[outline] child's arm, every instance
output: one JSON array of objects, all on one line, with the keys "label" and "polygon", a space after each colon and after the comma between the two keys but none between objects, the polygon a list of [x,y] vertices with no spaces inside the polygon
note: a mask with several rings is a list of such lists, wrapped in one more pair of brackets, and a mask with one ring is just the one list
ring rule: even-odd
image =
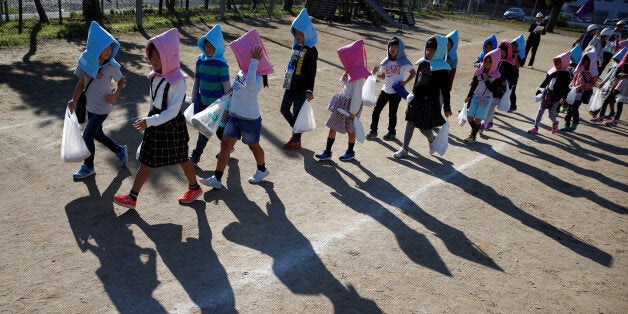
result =
[{"label": "child's arm", "polygon": [[443,110],[446,117],[448,117],[452,115],[450,104],[450,100],[449,77],[449,71],[445,70],[440,70],[438,74],[437,81],[438,87],[442,96],[443,100]]},{"label": "child's arm", "polygon": [[[193,104],[196,103],[196,99],[199,88],[199,82],[195,74],[195,77],[191,94],[191,99]],[[200,99],[199,100],[200,102]]]},{"label": "child's arm", "polygon": [[473,94],[478,84],[478,80],[476,76],[473,76],[472,82],[471,82],[469,91],[465,100],[465,102],[469,102],[473,96]]},{"label": "child's arm", "polygon": [[315,49],[309,49],[307,52],[308,61],[307,66],[307,71],[305,79],[306,81],[305,88],[306,86],[306,97],[308,101],[311,101],[314,97],[313,93],[314,89],[316,75],[317,69],[318,51]]},{"label": "child's arm", "polygon": [[77,102],[84,88],[85,83],[84,80],[84,76],[80,75],[77,83],[71,100],[67,102],[67,107],[72,111],[76,110]]},{"label": "child's arm", "polygon": [[111,104],[114,104],[119,96],[125,84],[125,80],[124,77],[121,77],[119,81],[118,79],[116,91],[113,93],[106,96],[106,101]]},{"label": "child's arm", "polygon": [[381,68],[382,67],[378,64],[379,65],[374,66],[372,71],[373,75],[374,73],[378,79],[385,80],[386,77],[384,72],[379,72]]},{"label": "child's arm", "polygon": [[542,88],[546,88],[546,87],[549,83],[551,81],[551,77],[548,73],[548,76],[547,74],[544,80],[539,87]]},{"label": "child's arm", "polygon": [[160,125],[169,121],[176,117],[179,113],[182,104],[185,97],[186,89],[187,89],[185,81],[181,80],[175,84],[170,86],[168,93],[167,106],[166,110],[162,111],[160,114],[156,114],[145,118],[143,121],[145,121],[147,127]]},{"label": "child's arm", "polygon": [[413,68],[411,69],[410,69],[408,78],[404,81],[399,82],[399,83],[401,86],[405,86],[405,85],[413,80],[416,75],[416,72],[414,68]]}]

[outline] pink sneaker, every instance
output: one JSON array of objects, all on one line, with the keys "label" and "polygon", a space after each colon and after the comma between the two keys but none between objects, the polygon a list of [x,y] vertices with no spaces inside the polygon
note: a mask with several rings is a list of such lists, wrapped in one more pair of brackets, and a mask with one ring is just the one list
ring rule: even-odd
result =
[{"label": "pink sneaker", "polygon": [[202,193],[202,189],[200,187],[197,189],[188,189],[179,200],[180,205],[181,204],[186,204],[191,203],[197,199]]},{"label": "pink sneaker", "polygon": [[113,198],[113,202],[118,205],[131,209],[135,209],[136,203],[130,196],[129,194],[118,194],[120,195],[115,195]]},{"label": "pink sneaker", "polygon": [[532,127],[531,129],[527,131],[528,133],[533,134],[537,134],[538,132],[538,127]]},{"label": "pink sneaker", "polygon": [[559,123],[558,122],[552,125],[552,134],[554,134],[558,131],[558,127]]}]

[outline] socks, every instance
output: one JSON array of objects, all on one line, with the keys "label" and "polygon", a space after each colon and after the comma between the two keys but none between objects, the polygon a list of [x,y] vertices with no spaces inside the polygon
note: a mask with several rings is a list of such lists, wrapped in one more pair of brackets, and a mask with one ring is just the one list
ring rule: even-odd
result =
[{"label": "socks", "polygon": [[301,140],[301,133],[294,133],[292,137],[295,142],[300,142]]},{"label": "socks", "polygon": [[193,185],[189,185],[189,189],[194,190],[200,189],[200,185],[199,187],[198,182],[194,182],[196,183]]},{"label": "socks", "polygon": [[264,163],[260,165],[257,165],[257,169],[260,171],[265,172],[266,170],[265,163]]},{"label": "socks", "polygon": [[221,181],[222,177],[224,172],[222,171],[220,171],[216,170],[214,174],[217,180],[220,181]]},{"label": "socks", "polygon": [[132,190],[130,190],[129,194],[131,198],[135,201],[137,201],[137,198],[139,193]]},{"label": "socks", "polygon": [[327,152],[331,152],[331,149],[335,140],[335,138],[330,138],[328,137],[326,146],[326,150]]},{"label": "socks", "polygon": [[355,152],[353,150],[355,143],[348,143],[348,149],[347,151],[351,153]]}]

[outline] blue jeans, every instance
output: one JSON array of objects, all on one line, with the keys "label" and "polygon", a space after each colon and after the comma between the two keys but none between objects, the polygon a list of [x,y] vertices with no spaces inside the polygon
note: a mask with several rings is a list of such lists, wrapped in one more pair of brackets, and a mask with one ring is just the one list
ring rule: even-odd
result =
[{"label": "blue jeans", "polygon": [[102,126],[109,114],[102,115],[96,114],[88,111],[88,120],[83,134],[83,138],[91,154],[84,162],[84,165],[92,169],[94,168],[94,162],[95,148],[94,139],[104,145],[116,154],[120,152],[121,148],[119,145],[103,132]]},{"label": "blue jeans", "polygon": [[260,139],[261,131],[261,117],[253,120],[242,119],[234,116],[230,116],[224,131],[223,136],[235,138],[239,140],[241,139],[243,143],[249,145],[258,143]]},{"label": "blue jeans", "polygon": [[[303,90],[296,91],[294,90],[285,90],[280,109],[280,111],[283,116],[290,125],[292,127],[293,127],[297,117],[306,98],[306,92]],[[294,109],[291,111],[291,107]]]}]

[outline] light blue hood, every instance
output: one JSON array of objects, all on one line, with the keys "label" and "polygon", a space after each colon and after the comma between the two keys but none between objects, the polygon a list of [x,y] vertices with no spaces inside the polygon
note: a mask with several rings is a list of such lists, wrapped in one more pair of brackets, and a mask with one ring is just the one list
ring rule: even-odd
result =
[{"label": "light blue hood", "polygon": [[[497,48],[497,39],[495,34],[493,34],[484,40],[484,41],[482,45],[482,51],[478,56],[478,61],[481,62],[483,61],[485,55],[489,52]],[[485,51],[485,47],[487,43],[491,43],[492,45],[492,49]]]},{"label": "light blue hood", "polygon": [[626,53],[628,52],[628,47],[624,47],[619,51],[612,57],[614,61],[618,63],[621,62],[621,61]]},{"label": "light blue hood", "polygon": [[448,52],[448,59],[457,60],[457,51],[458,43],[459,39],[458,30],[454,30],[447,35],[446,36],[447,39],[451,39],[453,43],[452,47]]},{"label": "light blue hood", "polygon": [[302,9],[299,15],[296,17],[291,26],[291,32],[293,35],[294,40],[292,45],[295,46],[298,44],[294,35],[294,29],[298,30],[304,34],[305,41],[305,45],[311,48],[315,46],[318,40],[317,33],[311,20],[307,12],[307,9]]},{"label": "light blue hood", "polygon": [[[200,38],[197,43],[198,48],[201,50],[202,54],[197,57],[203,61],[214,60],[218,60],[227,63],[225,56],[224,58],[225,47],[223,34],[221,28],[220,24],[217,24],[204,36]],[[215,49],[213,56],[209,56],[205,53],[204,44],[205,39],[213,45]]]},{"label": "light blue hood", "polygon": [[525,59],[525,38],[523,34],[520,34],[520,35],[511,41],[511,46],[515,41],[518,45],[519,57],[521,60]]},{"label": "light blue hood", "polygon": [[443,36],[439,35],[433,35],[437,42],[437,46],[436,51],[433,56],[431,60],[426,60],[425,57],[418,60],[415,64],[419,64],[423,61],[428,61],[430,64],[430,71],[445,70],[451,70],[450,66],[445,60],[446,56],[447,44],[447,38]]},{"label": "light blue hood", "polygon": [[96,22],[92,21],[90,26],[87,40],[86,49],[82,54],[78,61],[78,66],[85,72],[92,77],[96,77],[98,75],[98,71],[101,65],[98,60],[101,53],[108,45],[113,45],[112,54],[107,62],[119,68],[122,66],[114,59],[118,52],[120,47],[119,42],[109,33]]},{"label": "light blue hood", "polygon": [[[402,67],[406,65],[412,65],[411,61],[407,58],[405,51],[405,45],[401,39],[397,36],[393,36],[391,40],[395,38],[398,40],[398,50],[396,60],[397,64]],[[392,61],[389,52],[387,56],[380,64],[380,66],[384,66],[390,61]],[[387,47],[387,52],[390,45],[390,40],[389,43]]]},{"label": "light blue hood", "polygon": [[577,64],[579,63],[581,58],[582,58],[582,48],[580,43],[578,43],[570,50],[571,54],[571,60],[573,60],[573,63]]}]

